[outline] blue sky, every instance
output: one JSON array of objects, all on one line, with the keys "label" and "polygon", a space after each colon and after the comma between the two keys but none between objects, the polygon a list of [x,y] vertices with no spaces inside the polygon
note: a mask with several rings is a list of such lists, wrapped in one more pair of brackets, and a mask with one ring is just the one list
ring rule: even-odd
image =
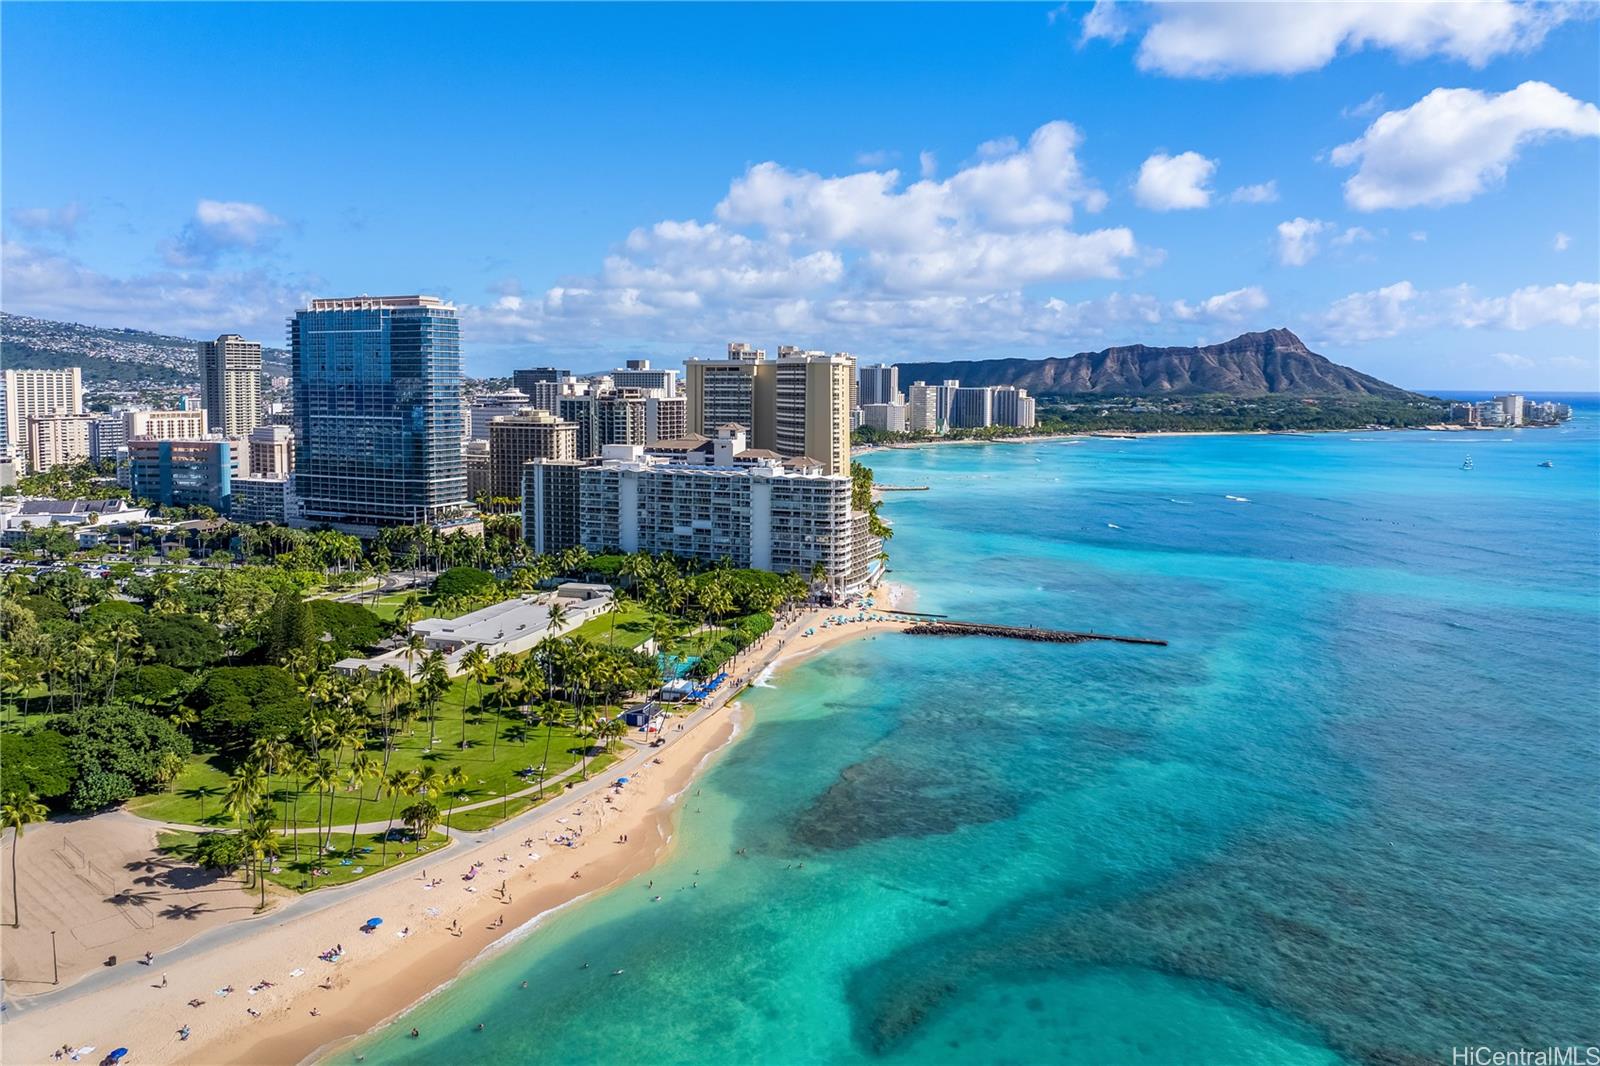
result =
[{"label": "blue sky", "polygon": [[1199,343],[1284,325],[1334,359],[1413,387],[1600,389],[1600,35],[1587,7],[1422,3],[1382,5],[584,6],[464,5],[4,5],[0,132],[6,311],[199,336],[232,330],[280,344],[283,319],[308,295],[427,291],[461,306],[470,373],[554,360],[588,369],[641,353],[667,362],[739,339],[850,351],[865,359],[1062,355],[1124,343]]}]

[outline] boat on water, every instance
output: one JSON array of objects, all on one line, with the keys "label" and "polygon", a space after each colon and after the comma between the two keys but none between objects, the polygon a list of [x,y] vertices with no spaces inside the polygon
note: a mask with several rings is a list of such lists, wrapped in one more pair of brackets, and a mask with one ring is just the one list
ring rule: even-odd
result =
[{"label": "boat on water", "polygon": [[1472,457],[1468,454],[1461,465],[1461,469],[1466,470],[1470,470],[1474,469],[1474,465]]},{"label": "boat on water", "polygon": [[1552,461],[1547,460],[1537,464],[1541,468],[1553,468],[1554,465]]}]

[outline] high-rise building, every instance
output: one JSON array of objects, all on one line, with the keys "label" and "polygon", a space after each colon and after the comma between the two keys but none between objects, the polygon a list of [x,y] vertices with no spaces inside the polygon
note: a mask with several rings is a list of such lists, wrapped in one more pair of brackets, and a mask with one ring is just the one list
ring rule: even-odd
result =
[{"label": "high-rise building", "polygon": [[912,432],[937,433],[942,432],[945,424],[940,415],[939,393],[940,387],[917,381],[908,388],[907,415],[907,429]]},{"label": "high-rise building", "polygon": [[1036,425],[1035,402],[1028,394],[1026,390],[1012,386],[994,386],[989,389],[992,395],[992,413],[994,425],[1027,428]]},{"label": "high-rise building", "polygon": [[859,368],[859,406],[864,407],[876,404],[892,404],[902,402],[898,378],[898,367],[886,363],[873,366],[863,366]]},{"label": "high-rise building", "polygon": [[635,389],[592,391],[579,395],[561,397],[559,401],[559,418],[577,425],[577,458],[590,458],[599,454],[607,444],[644,444],[646,435],[645,398]]},{"label": "high-rise building", "polygon": [[[851,479],[846,475],[833,475],[774,456],[755,457],[733,465],[693,465],[646,455],[640,448],[612,447],[600,462],[574,468],[578,489],[578,542],[593,553],[605,550],[671,552],[677,557],[711,561],[727,558],[736,566],[809,575],[819,563],[835,590],[851,591],[867,584],[878,551],[857,551],[856,517],[851,510]],[[525,496],[525,522],[532,521],[535,531],[546,518],[541,493],[531,489]],[[548,464],[529,464],[529,478],[550,477]]]},{"label": "high-rise building", "polygon": [[766,359],[765,351],[743,343],[729,343],[726,358],[719,360],[690,359],[685,362],[686,428],[688,433],[710,435],[721,425],[736,424],[746,427],[759,447],[772,448],[776,374],[776,364]]},{"label": "high-rise building", "polygon": [[98,462],[114,459],[118,448],[125,446],[128,438],[125,416],[122,411],[93,416],[89,425],[89,456],[91,461]]},{"label": "high-rise building", "polygon": [[1499,404],[1502,412],[1502,424],[1508,426],[1520,426],[1524,424],[1525,418],[1525,396],[1518,394],[1507,394],[1493,397],[1493,402]]},{"label": "high-rise building", "polygon": [[608,375],[616,388],[629,388],[641,390],[647,397],[653,396],[670,397],[676,395],[677,371],[670,369],[654,369],[646,358],[626,360],[624,368],[609,371]]},{"label": "high-rise building", "polygon": [[248,435],[248,469],[251,477],[285,478],[294,470],[294,440],[292,430],[287,426],[265,425],[256,428]]},{"label": "high-rise building", "polygon": [[203,407],[190,410],[129,410],[125,414],[126,439],[144,438],[173,440],[205,438],[210,428],[208,413]]},{"label": "high-rise building", "polygon": [[489,440],[472,440],[467,442],[463,449],[463,464],[467,482],[469,499],[477,502],[485,500],[493,495],[493,475]]},{"label": "high-rise building", "polygon": [[517,414],[530,403],[528,394],[516,389],[480,395],[472,400],[469,411],[470,423],[469,439],[490,440],[489,425],[493,419]]},{"label": "high-rise building", "polygon": [[130,485],[134,496],[154,501],[162,506],[208,506],[223,514],[230,513],[232,481],[238,474],[238,454],[229,441],[217,439],[193,440],[173,440],[141,438],[129,441]]},{"label": "high-rise building", "polygon": [[234,477],[230,483],[229,517],[235,522],[247,525],[268,522],[285,525],[291,514],[292,482],[288,477]]},{"label": "high-rise building", "polygon": [[980,387],[958,387],[954,391],[949,421],[950,428],[982,428],[993,424],[993,394],[989,389]]},{"label": "high-rise building", "polygon": [[554,460],[536,459],[525,464],[523,469],[522,508],[524,540],[536,554],[551,554],[579,545],[579,474],[586,464],[573,460]]},{"label": "high-rise building", "polygon": [[[851,417],[850,390],[855,374],[854,359],[842,353],[828,354],[785,347],[780,350],[775,373],[775,406],[771,448],[783,456],[808,456],[818,461],[829,475],[849,474]],[[757,447],[766,447],[759,422],[754,433]]]},{"label": "high-rise building", "polygon": [[878,404],[863,404],[860,410],[862,414],[862,426],[885,432],[905,432],[908,426],[907,417],[908,409],[906,403],[882,403]]},{"label": "high-rise building", "polygon": [[687,398],[680,396],[647,396],[645,402],[645,443],[650,444],[662,440],[678,439],[687,435]]},{"label": "high-rise building", "polygon": [[31,417],[28,421],[27,436],[27,463],[30,473],[40,473],[58,466],[65,466],[85,462],[90,458],[91,429],[92,417],[84,414],[57,414]]},{"label": "high-rise building", "polygon": [[533,386],[539,383],[558,383],[563,379],[571,376],[568,370],[549,367],[540,367],[514,370],[512,377],[513,388],[531,397],[534,392]]},{"label": "high-rise building", "polygon": [[84,413],[81,369],[76,367],[57,370],[4,370],[0,378],[4,391],[4,418],[0,430],[5,436],[0,442],[0,451],[24,463],[28,448],[28,423],[31,418],[58,415],[78,415]]},{"label": "high-rise building", "polygon": [[491,494],[496,497],[520,498],[523,483],[522,470],[524,464],[533,459],[577,460],[579,427],[576,423],[559,419],[542,410],[529,408],[525,413],[495,419],[490,425]]},{"label": "high-rise building", "polygon": [[243,437],[262,422],[261,395],[262,348],[260,343],[247,341],[237,335],[225,334],[212,341],[200,341],[198,345],[201,385],[201,405],[210,412],[209,421],[214,430],[228,437]]},{"label": "high-rise building", "polygon": [[461,450],[463,430],[459,324],[454,307],[430,295],[314,299],[290,321],[296,455],[294,484],[304,524],[325,523],[367,534],[383,526],[442,522],[458,516],[468,500]]}]

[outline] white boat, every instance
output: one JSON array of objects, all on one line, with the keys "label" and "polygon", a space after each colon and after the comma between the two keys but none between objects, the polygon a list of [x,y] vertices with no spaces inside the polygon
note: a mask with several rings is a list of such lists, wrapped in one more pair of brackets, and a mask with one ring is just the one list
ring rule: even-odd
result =
[{"label": "white boat", "polygon": [[1541,468],[1553,468],[1553,461],[1546,460],[1537,465]]}]

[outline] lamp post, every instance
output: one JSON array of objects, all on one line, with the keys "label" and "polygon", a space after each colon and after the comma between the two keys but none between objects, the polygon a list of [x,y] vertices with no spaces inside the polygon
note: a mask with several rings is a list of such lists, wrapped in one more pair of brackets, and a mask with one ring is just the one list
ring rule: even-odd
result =
[{"label": "lamp post", "polygon": [[50,934],[52,947],[53,985],[59,985],[59,976],[58,959],[56,947],[56,930],[51,930]]}]

